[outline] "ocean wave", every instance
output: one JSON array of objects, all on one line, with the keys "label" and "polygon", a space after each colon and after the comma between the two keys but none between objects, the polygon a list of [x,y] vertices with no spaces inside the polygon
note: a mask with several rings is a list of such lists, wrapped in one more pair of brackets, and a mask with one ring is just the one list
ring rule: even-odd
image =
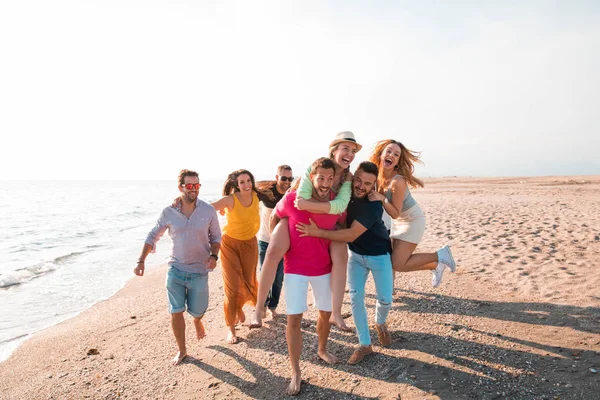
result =
[{"label": "ocean wave", "polygon": [[53,271],[61,265],[86,252],[73,252],[56,258],[49,262],[44,262],[31,266],[19,269],[6,273],[0,275],[0,289],[6,288],[24,283]]},{"label": "ocean wave", "polygon": [[150,215],[151,213],[149,210],[145,211],[132,210],[134,211],[130,211],[123,213],[117,215],[116,218],[121,219],[128,219],[133,217],[134,218],[144,217]]},{"label": "ocean wave", "polygon": [[74,252],[69,254],[55,258],[52,262],[53,263],[58,264],[62,264],[71,259],[77,256],[86,253],[84,252]]},{"label": "ocean wave", "polygon": [[[119,229],[119,232],[124,232],[129,230],[136,229],[140,227],[145,226],[147,227],[151,225],[148,224],[138,224],[130,226],[129,226]],[[149,227],[148,229],[150,229]]]},{"label": "ocean wave", "polygon": [[88,231],[84,231],[75,233],[75,237],[78,238],[79,238],[85,237],[92,236],[97,232],[94,230],[90,230]]},{"label": "ocean wave", "polygon": [[46,274],[56,269],[56,265],[52,263],[42,263],[37,265],[12,271],[8,273],[2,274],[0,276],[0,288],[4,289],[12,286],[19,285],[26,282]]}]

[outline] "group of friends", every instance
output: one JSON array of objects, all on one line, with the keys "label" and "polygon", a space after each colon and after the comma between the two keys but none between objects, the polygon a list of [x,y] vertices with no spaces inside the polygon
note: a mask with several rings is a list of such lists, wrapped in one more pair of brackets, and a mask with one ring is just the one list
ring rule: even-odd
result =
[{"label": "group of friends", "polygon": [[[337,358],[326,349],[331,325],[349,332],[341,312],[347,281],[353,318],[359,344],[347,362],[354,365],[373,352],[365,302],[365,286],[369,273],[373,275],[376,291],[375,327],[380,345],[390,347],[392,340],[386,321],[391,308],[395,272],[432,271],[432,284],[435,288],[441,283],[445,269],[455,272],[456,265],[449,247],[445,245],[433,253],[413,253],[424,235],[426,217],[410,192],[410,187],[423,187],[423,182],[413,175],[415,163],[420,162],[419,153],[409,150],[401,143],[391,139],[378,141],[368,158],[351,173],[350,165],[362,147],[351,132],[345,131],[336,135],[329,147],[329,156],[316,159],[299,178],[294,179],[291,166],[279,165],[274,181],[256,182],[251,172],[243,169],[231,172],[224,183],[222,198],[210,204],[199,199],[200,184],[198,173],[183,169],[178,176],[178,186],[181,196],[163,210],[155,226],[148,235],[134,272],[138,277],[144,274],[146,259],[167,229],[173,242],[166,281],[171,326],[179,351],[172,360],[173,366],[178,364],[187,356],[184,311],[192,315],[197,338],[202,339],[206,334],[201,320],[208,307],[208,272],[214,269],[220,259],[224,286],[224,311],[228,343],[237,344],[236,325],[247,321],[242,307],[247,303],[255,307],[249,326],[259,328],[268,311],[274,317],[278,316],[277,308],[283,288],[287,319],[286,336],[291,366],[291,381],[287,389],[289,395],[298,394],[301,386],[300,357],[302,346],[301,324],[303,315],[308,309],[308,288],[310,284],[317,311],[318,357],[328,363],[337,363]],[[226,217],[226,223],[221,232],[217,212]],[[256,271],[260,259],[260,274]]]}]

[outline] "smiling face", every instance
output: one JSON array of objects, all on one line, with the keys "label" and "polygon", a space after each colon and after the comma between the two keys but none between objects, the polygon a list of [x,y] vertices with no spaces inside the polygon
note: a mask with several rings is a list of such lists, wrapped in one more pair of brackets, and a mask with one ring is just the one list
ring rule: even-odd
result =
[{"label": "smiling face", "polygon": [[317,200],[322,201],[330,201],[330,196],[331,188],[333,184],[334,180],[334,170],[331,168],[327,168],[317,167],[315,173],[310,175],[313,186],[313,192],[312,196]]},{"label": "smiling face", "polygon": [[353,180],[353,196],[357,198],[361,198],[365,197],[374,189],[377,178],[377,174],[368,173],[360,169],[356,171]]},{"label": "smiling face", "polygon": [[286,169],[281,171],[279,175],[276,175],[276,182],[277,188],[280,193],[284,193],[290,188],[293,178],[292,170],[288,170]]},{"label": "smiling face", "polygon": [[343,169],[349,168],[350,164],[354,160],[355,156],[358,151],[358,147],[355,143],[349,142],[342,142],[337,145],[331,152],[332,157],[333,161],[337,164]]},{"label": "smiling face", "polygon": [[380,158],[381,168],[385,170],[392,170],[398,165],[401,155],[401,149],[399,145],[394,143],[389,143],[383,150]]},{"label": "smiling face", "polygon": [[241,193],[247,193],[251,191],[253,187],[253,183],[251,177],[247,174],[240,174],[237,178],[237,185]]},{"label": "smiling face", "polygon": [[[184,176],[184,180],[182,185],[180,185],[179,189],[182,194],[182,199],[188,203],[192,203],[196,201],[199,193],[199,188],[198,186],[199,182],[199,178],[195,176]],[[186,184],[189,188],[191,184],[192,185],[190,189],[186,189]]]}]

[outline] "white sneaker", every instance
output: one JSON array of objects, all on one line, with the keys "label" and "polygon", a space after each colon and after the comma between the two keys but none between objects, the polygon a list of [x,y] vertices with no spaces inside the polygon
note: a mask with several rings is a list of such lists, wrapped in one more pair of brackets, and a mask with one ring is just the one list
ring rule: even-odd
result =
[{"label": "white sneaker", "polygon": [[448,266],[441,262],[438,262],[437,267],[433,270],[432,271],[433,276],[432,277],[432,286],[434,287],[438,287],[441,283],[443,278],[443,274],[445,270]]},{"label": "white sneaker", "polygon": [[[446,245],[441,248],[437,251],[438,258],[438,262],[444,264],[454,273],[456,269],[456,264],[452,255],[450,248]],[[439,264],[438,267],[439,269]]]}]

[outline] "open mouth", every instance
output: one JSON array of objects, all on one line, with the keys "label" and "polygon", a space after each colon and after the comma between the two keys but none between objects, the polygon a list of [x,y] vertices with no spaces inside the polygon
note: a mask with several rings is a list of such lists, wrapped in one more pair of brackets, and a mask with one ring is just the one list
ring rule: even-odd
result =
[{"label": "open mouth", "polygon": [[342,161],[347,164],[350,164],[351,163],[351,159],[346,157],[342,158]]},{"label": "open mouth", "polygon": [[389,167],[392,166],[393,162],[394,161],[390,158],[385,158],[384,161],[384,165],[385,167]]}]

